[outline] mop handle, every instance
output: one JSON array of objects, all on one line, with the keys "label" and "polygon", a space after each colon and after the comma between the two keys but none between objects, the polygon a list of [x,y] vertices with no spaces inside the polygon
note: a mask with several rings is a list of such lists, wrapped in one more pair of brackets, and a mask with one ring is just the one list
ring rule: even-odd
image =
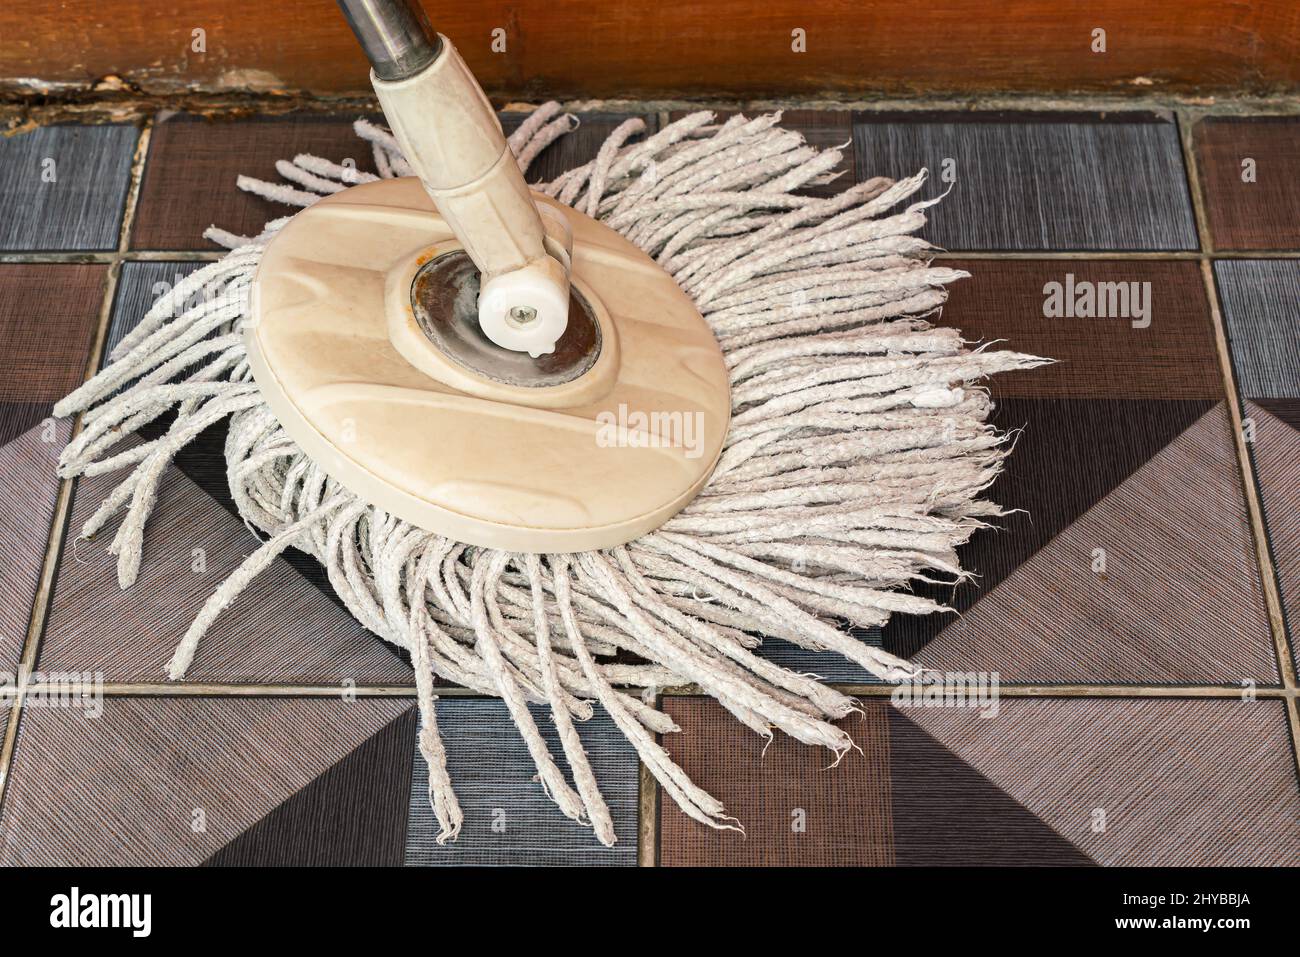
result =
[{"label": "mop handle", "polygon": [[560,218],[542,216],[506,143],[499,120],[478,83],[449,39],[433,32],[420,6],[411,0],[337,0],[372,65],[371,80],[387,120],[404,155],[444,219],[482,274],[478,319],[485,334],[498,345],[535,356],[550,352],[567,326],[569,305],[568,260]]}]

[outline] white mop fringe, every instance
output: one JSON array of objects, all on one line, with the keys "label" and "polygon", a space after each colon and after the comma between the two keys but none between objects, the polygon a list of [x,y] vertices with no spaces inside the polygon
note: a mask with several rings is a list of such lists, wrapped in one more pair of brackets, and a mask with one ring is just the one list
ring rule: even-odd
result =
[{"label": "white mop fringe", "polygon": [[[126,511],[111,545],[123,589],[135,582],[159,482],[175,455],[206,427],[229,416],[228,483],[241,516],[267,540],[209,599],[174,652],[167,675],[183,679],[209,626],[255,576],[291,545],[319,558],[340,598],[366,628],[409,652],[414,668],[430,794],[443,842],[456,837],[463,820],[436,725],[434,675],[503,700],[527,745],[542,787],[566,816],[589,825],[603,844],[615,843],[614,825],[574,726],[601,704],[666,792],[693,819],[716,828],[740,828],[716,799],[695,786],[654,737],[678,728],[652,704],[654,688],[695,684],[753,730],[769,738],[776,729],[842,756],[854,743],[834,722],[857,709],[852,698],[755,655],[759,634],[841,654],[888,682],[921,677],[910,663],[850,636],[842,625],[880,626],[894,613],[929,614],[947,609],[907,590],[911,581],[963,580],[954,548],[1001,511],[982,497],[1008,451],[987,420],[991,405],[979,379],[1047,361],[1011,352],[968,348],[957,331],[929,323],[946,298],[944,285],[967,274],[931,264],[931,246],[914,236],[930,203],[903,204],[921,188],[925,173],[897,182],[878,177],[825,199],[795,192],[827,180],[842,154],[810,148],[799,134],[778,127],[779,114],[712,125],[713,114],[699,111],[645,138],[643,121],[630,119],[611,134],[594,161],[538,188],[616,228],[662,264],[692,297],[717,334],[731,370],[734,418],[720,462],[700,496],[659,530],[617,549],[571,555],[524,555],[472,547],[420,530],[360,500],[321,471],[286,435],[257,392],[241,343],[251,281],[263,248],[286,219],[247,239],[214,228],[206,234],[233,252],[186,278],[161,298],[112,352],[110,365],[55,407],[60,417],[82,413],[82,429],[60,456],[62,477],[132,469],[81,530],[88,538]],[[240,177],[239,188],[300,208],[374,175],[302,154],[276,167],[291,186]],[[550,103],[532,113],[508,141],[522,168],[578,122]],[[410,173],[389,131],[358,120],[382,178]],[[548,707],[573,783],[559,770],[528,705]],[[177,416],[163,437],[115,453],[118,441],[173,409]],[[620,649],[647,663],[608,661]]]}]

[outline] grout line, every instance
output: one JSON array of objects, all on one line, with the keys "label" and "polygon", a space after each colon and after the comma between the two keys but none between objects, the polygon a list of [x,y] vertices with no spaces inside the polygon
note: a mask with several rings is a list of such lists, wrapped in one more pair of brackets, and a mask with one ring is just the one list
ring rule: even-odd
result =
[{"label": "grout line", "polygon": [[[1293,116],[1300,111],[1300,96],[1240,94],[1240,90],[1209,98],[1193,92],[1127,92],[1121,95],[1092,92],[1063,93],[951,92],[916,95],[883,95],[863,91],[822,97],[802,96],[658,98],[643,99],[578,97],[555,97],[566,111],[663,112],[706,109],[760,111],[803,109],[869,113],[1046,112],[1097,114],[1114,113],[1168,113],[1185,111],[1222,116]],[[0,120],[16,116],[40,122],[124,122],[165,111],[197,113],[216,119],[245,117],[250,113],[275,117],[299,112],[336,117],[362,112],[379,112],[378,102],[369,90],[346,94],[254,95],[225,91],[203,92],[193,90],[163,95],[98,95],[83,86],[62,91],[63,100],[38,105],[32,93],[13,90],[0,92]],[[504,112],[528,112],[543,101],[528,99],[526,94],[494,91],[491,96]]]},{"label": "grout line", "polygon": [[125,256],[129,251],[131,236],[138,206],[154,123],[153,117],[148,117],[144,120],[133,158],[130,189],[126,198],[117,252],[119,257]]},{"label": "grout line", "polygon": [[[152,129],[153,120],[147,117],[142,123],[132,158],[130,184],[122,207],[118,246],[114,257],[108,261],[95,336],[91,346],[83,381],[91,379],[98,370],[111,321],[118,280],[121,272],[121,257],[128,247],[130,232],[134,221]],[[62,479],[59,486],[37,590],[33,603],[19,667],[20,674],[30,674],[34,669],[52,596],[52,591],[71,510],[71,500],[75,479]],[[2,806],[13,758],[26,688],[20,684],[14,697],[0,750],[0,806]],[[75,417],[69,434],[71,439],[79,433],[83,419],[80,414]]]},{"label": "grout line", "polygon": [[[362,697],[416,697],[415,686],[397,685],[290,684],[213,682],[112,682],[36,680],[25,686],[25,691],[113,697],[312,697],[327,698],[351,695]],[[1242,697],[1245,689],[1235,685],[1117,685],[1069,684],[1000,684],[998,691],[1001,696],[1011,698],[1064,698],[1087,697],[1114,698],[1230,699]],[[835,691],[854,697],[888,697],[900,686],[890,684],[849,684],[828,684]],[[1294,691],[1286,687],[1264,685],[1250,689],[1253,697],[1280,700],[1295,697]],[[452,698],[490,698],[463,686],[435,688],[436,696]],[[660,689],[660,697],[692,697],[706,694],[695,685]],[[0,687],[0,700],[16,696],[13,687]]]},{"label": "grout line", "polygon": [[637,867],[657,867],[658,823],[658,809],[659,797],[658,782],[644,763],[639,761],[638,853]]},{"label": "grout line", "polygon": [[1219,259],[1300,259],[1300,252],[1292,250],[1282,251],[1237,251],[1214,253],[1193,250],[1177,251],[1037,251],[1030,250],[1014,251],[974,251],[944,250],[933,253],[936,260],[973,259],[998,261],[1017,260],[1083,260],[1116,261],[1187,261],[1198,262]]},{"label": "grout line", "polygon": [[1233,442],[1258,564],[1261,588],[1272,633],[1277,664],[1282,681],[1294,761],[1300,774],[1300,712],[1296,705],[1297,679],[1283,615],[1279,584],[1263,517],[1263,509],[1250,452],[1245,440],[1241,402],[1213,267],[1215,256],[1192,130],[1192,120],[1184,110],[1177,113],[1185,167],[1204,258],[1201,262],[1202,277],[1213,329],[1233,436]]},{"label": "grout line", "polygon": [[1199,239],[1201,252],[1207,257],[1215,256],[1214,242],[1200,180],[1200,172],[1195,147],[1193,131],[1194,127],[1194,119],[1183,111],[1178,111],[1175,116],[1182,150],[1183,165]]},{"label": "grout line", "polygon": [[[56,263],[107,263],[139,261],[146,262],[161,261],[212,262],[222,259],[229,252],[221,250],[132,250],[121,249],[113,251],[52,252],[35,251],[31,252],[0,252],[0,263],[6,264],[13,263]],[[132,209],[132,221],[135,214]]]}]

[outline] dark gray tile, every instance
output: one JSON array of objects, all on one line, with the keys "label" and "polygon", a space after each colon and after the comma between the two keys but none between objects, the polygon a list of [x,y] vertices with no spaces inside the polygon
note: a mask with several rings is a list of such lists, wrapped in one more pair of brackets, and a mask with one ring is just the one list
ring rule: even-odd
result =
[{"label": "dark gray tile", "polygon": [[137,131],[133,125],[69,126],[44,127],[8,138],[0,137],[0,249],[11,251],[71,251],[116,249],[118,242],[121,217],[128,186]]},{"label": "dark gray tile", "polygon": [[[614,821],[617,842],[613,848],[602,847],[591,829],[565,818],[534,778],[537,770],[503,703],[499,700],[441,698],[437,704],[438,723],[448,755],[448,772],[466,818],[457,841],[440,846],[435,841],[439,828],[428,799],[428,770],[423,758],[416,755],[405,862],[412,866],[465,865],[634,865],[637,860],[639,775],[636,753],[603,710],[576,726]],[[533,707],[533,716],[559,767],[572,781],[548,711]]]},{"label": "dark gray tile", "polygon": [[[847,110],[796,109],[782,111],[781,127],[796,131],[803,135],[807,144],[819,150],[838,148],[843,156],[832,172],[836,178],[826,183],[818,183],[797,192],[818,197],[832,197],[855,183],[855,166],[852,130],[853,114]],[[741,111],[715,110],[715,122],[720,125]],[[692,110],[671,111],[668,118],[669,122],[675,122],[696,111]],[[748,110],[743,113],[751,119],[768,111]]]},{"label": "dark gray tile", "polygon": [[[880,680],[865,669],[834,651],[812,651],[778,638],[766,637],[755,653],[763,658],[796,672],[814,674],[824,681],[834,683],[879,684]],[[866,629],[854,628],[850,634],[869,645],[880,648],[882,642],[881,630],[877,628]]]},{"label": "dark gray tile", "polygon": [[1238,384],[1243,394],[1249,398],[1300,399],[1300,260],[1235,260],[1215,262],[1214,268]]},{"label": "dark gray tile", "polygon": [[141,320],[157,299],[167,293],[183,279],[207,264],[191,262],[167,261],[163,262],[128,262],[123,264],[117,287],[112,317],[103,352],[102,364],[107,366],[110,353]]},{"label": "dark gray tile", "polygon": [[949,250],[1181,250],[1197,248],[1197,235],[1187,187],[1177,127],[1172,119],[1151,113],[1089,114],[881,114],[855,113],[854,131],[858,181],[881,175],[897,178],[928,168],[931,179],[921,194],[929,199],[952,189],[942,203],[926,212],[930,220],[921,235]]}]

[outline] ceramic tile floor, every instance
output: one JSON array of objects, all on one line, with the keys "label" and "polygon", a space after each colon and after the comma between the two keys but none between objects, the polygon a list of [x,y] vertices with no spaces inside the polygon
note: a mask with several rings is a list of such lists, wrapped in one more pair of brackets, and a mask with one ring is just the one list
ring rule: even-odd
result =
[{"label": "ceramic tile floor", "polygon": [[[949,191],[924,233],[967,278],[955,285],[940,322],[1062,362],[992,382],[998,424],[1024,432],[989,496],[1016,511],[962,550],[979,581],[940,592],[962,615],[902,620],[858,636],[941,670],[997,671],[1002,689],[993,709],[910,708],[850,664],[774,642],[764,652],[784,665],[814,671],[863,699],[848,728],[863,750],[828,770],[823,755],[781,739],[767,750],[710,700],[679,692],[663,699],[684,732],[664,742],[685,768],[748,825],[748,837],[700,828],[666,802],[603,713],[580,729],[610,802],[620,843],[610,852],[561,817],[532,780],[530,761],[501,704],[448,689],[438,711],[467,822],[460,844],[437,846],[422,762],[415,756],[413,686],[408,662],[354,624],[308,557],[289,552],[210,634],[184,687],[164,684],[161,667],[205,595],[255,544],[225,493],[219,429],[180,458],[164,483],[139,584],[121,593],[101,541],[73,541],[109,479],[59,483],[52,468],[71,426],[49,419],[53,402],[82,379],[160,293],[218,251],[200,235],[210,223],[244,234],[286,211],[233,188],[238,172],[272,178],[275,160],[306,151],[372,168],[345,118],[314,114],[214,122],[178,114],[100,126],[52,126],[0,140],[0,544],[0,670],[38,672],[26,695],[0,692],[0,859],[7,863],[632,864],[1300,864],[1295,653],[1300,601],[1300,116],[1240,117],[1210,111],[888,113],[790,110],[785,119],[818,146],[845,146],[844,181],[931,169],[930,196]],[[1045,318],[1047,283],[1132,283],[1146,305],[1122,319]],[[549,178],[589,157],[626,114],[600,113],[538,158],[531,178]],[[51,707],[40,675],[102,675],[102,708]],[[647,113],[649,131],[676,117]]]}]

